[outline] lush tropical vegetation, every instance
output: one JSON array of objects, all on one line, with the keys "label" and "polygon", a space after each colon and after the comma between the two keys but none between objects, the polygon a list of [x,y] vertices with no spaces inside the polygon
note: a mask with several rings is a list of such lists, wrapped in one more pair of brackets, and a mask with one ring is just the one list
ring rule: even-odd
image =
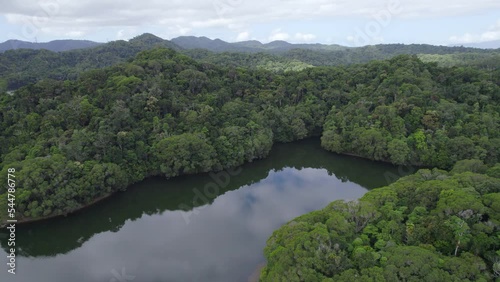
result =
[{"label": "lush tropical vegetation", "polygon": [[336,87],[331,97],[333,105],[325,121],[322,142],[326,149],[339,153],[351,153],[375,160],[388,161],[397,164],[409,164],[446,168],[451,168],[456,161],[464,159],[480,159],[489,164],[493,164],[499,161],[500,148],[499,105],[500,94],[498,84],[499,70],[488,72],[472,68],[440,68],[433,64],[425,64],[418,60],[400,57],[389,61],[373,62],[367,65],[361,65],[347,68],[348,76],[343,79],[335,79]]},{"label": "lush tropical vegetation", "polygon": [[[82,72],[77,80],[44,80],[21,88],[11,95],[0,95],[0,132],[2,175],[6,177],[8,167],[17,170],[18,187],[16,199],[18,218],[36,218],[71,212],[95,200],[152,175],[175,176],[223,169],[266,156],[274,142],[288,142],[311,136],[322,136],[322,144],[326,149],[395,163],[450,168],[457,160],[478,159],[490,167],[499,161],[500,155],[500,89],[499,70],[492,72],[470,67],[443,68],[434,63],[424,63],[415,56],[402,55],[387,61],[376,61],[362,65],[308,68],[297,72],[278,73],[259,69],[246,69],[232,66],[224,67],[194,60],[171,49],[159,48],[139,53],[132,61],[105,68]],[[3,186],[0,193],[7,193]],[[0,199],[5,204],[6,196]]]},{"label": "lush tropical vegetation", "polygon": [[[265,45],[255,42],[245,42],[238,45],[202,39],[184,38],[177,43],[214,44],[214,52],[190,48],[183,49],[168,41],[146,34],[128,42],[118,41],[91,48],[57,53],[44,50],[10,50],[0,55],[0,178],[5,180],[14,168],[16,180],[16,217],[20,221],[67,214],[150,176],[171,177],[225,169],[266,157],[275,142],[290,142],[312,136],[320,137],[323,148],[337,153],[354,155],[373,160],[435,169],[423,169],[386,187],[374,190],[355,202],[334,201],[325,209],[296,218],[274,233],[265,250],[268,263],[260,275],[263,281],[489,281],[500,276],[500,57],[497,49],[489,51],[458,47],[440,47],[425,45],[382,45],[357,48],[310,46],[298,49],[283,41]],[[0,206],[8,206],[7,186],[0,186]],[[6,209],[1,209],[0,216],[2,223],[7,219]],[[217,52],[242,48],[246,53]]]},{"label": "lush tropical vegetation", "polygon": [[[114,41],[89,48],[95,43],[83,41],[69,42],[62,41],[38,46],[31,46],[37,50],[26,49],[8,50],[0,54],[0,92],[6,90],[15,90],[21,87],[44,79],[67,80],[76,80],[86,71],[132,61],[139,52],[159,47],[172,48],[200,62],[214,64],[224,67],[228,66],[267,70],[278,73],[290,71],[298,71],[315,66],[339,66],[366,63],[373,60],[385,60],[401,54],[418,55],[424,62],[438,62],[440,66],[471,66],[491,70],[500,67],[500,51],[471,48],[438,46],[419,44],[404,45],[400,44],[386,44],[352,48],[336,45],[310,44],[292,44],[282,41],[276,41],[266,44],[255,41],[232,43],[200,37],[181,37],[168,41],[150,34],[144,34],[127,41]],[[83,49],[73,49],[62,52],[55,52],[38,48],[53,46],[52,50],[62,50],[80,44]],[[26,42],[17,47],[27,48],[31,45]]]},{"label": "lush tropical vegetation", "polygon": [[265,252],[268,263],[261,273],[261,281],[492,281],[500,275],[500,163],[488,169],[480,160],[464,160],[458,162],[450,172],[437,169],[422,169],[413,175],[405,177],[386,187],[375,189],[356,202],[335,201],[325,208],[296,218],[277,230],[268,241]]}]

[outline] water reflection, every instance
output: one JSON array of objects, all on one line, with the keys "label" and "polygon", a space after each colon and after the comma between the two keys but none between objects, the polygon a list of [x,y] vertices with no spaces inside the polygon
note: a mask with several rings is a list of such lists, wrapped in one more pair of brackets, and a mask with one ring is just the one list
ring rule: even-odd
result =
[{"label": "water reflection", "polygon": [[[244,167],[242,173],[231,178],[230,184],[205,204],[190,211],[179,210],[179,204],[191,204],[194,196],[193,187],[202,187],[211,180],[208,175],[169,180],[151,179],[140,184],[128,191],[75,215],[29,225],[18,230],[19,253],[24,256],[18,258],[18,274],[13,276],[0,271],[0,281],[103,281],[120,280],[122,274],[135,276],[135,281],[245,281],[259,263],[263,260],[262,251],[268,238],[276,228],[295,217],[313,210],[319,209],[336,199],[357,199],[368,190],[358,182],[366,181],[367,175],[374,182],[382,182],[384,171],[394,171],[394,167],[332,155],[320,150],[316,141],[305,141],[300,144],[288,144],[275,148],[270,158]],[[0,256],[6,257],[5,251],[1,250]]]}]

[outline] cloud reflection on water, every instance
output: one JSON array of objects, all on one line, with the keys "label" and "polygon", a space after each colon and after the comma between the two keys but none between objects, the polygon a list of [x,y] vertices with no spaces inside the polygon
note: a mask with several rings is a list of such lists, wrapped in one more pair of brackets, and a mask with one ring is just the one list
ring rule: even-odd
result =
[{"label": "cloud reflection on water", "polygon": [[186,224],[183,215],[186,211],[166,211],[150,215],[145,214],[137,220],[127,220],[121,229],[116,232],[107,231],[95,235],[80,247],[68,253],[50,257],[32,259],[23,257],[18,258],[19,271],[15,277],[9,276],[9,281],[38,281],[42,282],[75,281],[110,281],[113,277],[110,270],[124,268],[128,274],[136,277],[134,281],[245,281],[255,268],[263,259],[262,251],[268,238],[276,228],[295,217],[313,210],[321,209],[330,202],[340,198],[350,200],[360,198],[367,190],[359,185],[349,181],[344,182],[329,174],[326,169],[303,168],[299,170],[294,168],[285,168],[279,171],[271,171],[267,177],[259,182],[229,191],[215,199],[211,204],[199,209],[199,214],[190,214],[190,223]]}]

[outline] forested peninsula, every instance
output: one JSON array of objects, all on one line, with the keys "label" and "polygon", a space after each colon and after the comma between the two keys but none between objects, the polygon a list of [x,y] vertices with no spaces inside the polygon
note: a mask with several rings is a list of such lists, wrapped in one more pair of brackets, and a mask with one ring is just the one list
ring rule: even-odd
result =
[{"label": "forested peninsula", "polygon": [[325,208],[296,218],[277,230],[268,241],[265,253],[268,263],[261,273],[261,281],[381,281],[494,281],[498,281],[500,274],[500,164],[489,169],[477,160],[458,161],[451,172],[435,169],[422,169],[413,175],[405,177],[386,187],[374,189],[355,202],[335,201]]}]

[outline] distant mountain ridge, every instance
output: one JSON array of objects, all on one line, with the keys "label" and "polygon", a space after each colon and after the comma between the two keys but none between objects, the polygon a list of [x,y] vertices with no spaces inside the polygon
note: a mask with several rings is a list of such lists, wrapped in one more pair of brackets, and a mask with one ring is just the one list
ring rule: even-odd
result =
[{"label": "distant mountain ridge", "polygon": [[172,42],[185,49],[205,49],[214,52],[248,52],[252,53],[263,52],[286,52],[295,49],[302,49],[322,51],[334,51],[347,49],[348,47],[337,45],[329,45],[317,43],[313,44],[295,44],[279,40],[266,43],[262,43],[256,40],[238,42],[232,43],[224,41],[220,39],[210,39],[206,37],[186,36],[180,36],[171,40]]},{"label": "distant mountain ridge", "polygon": [[[47,50],[55,52],[60,52],[97,47],[102,45],[111,44],[122,42],[127,42],[123,40],[119,40],[106,43],[95,42],[88,40],[56,40],[42,43],[34,42],[30,42],[12,39],[13,40],[8,40],[0,44],[0,53],[10,50],[24,49],[39,50]],[[132,44],[141,44],[150,46],[159,45],[178,50],[181,48],[167,40],[161,38],[149,33],[145,33],[129,40],[128,42]]]},{"label": "distant mountain ridge", "polygon": [[14,50],[9,50],[6,52],[0,52],[0,93],[2,88],[10,90],[16,89],[39,80],[48,78],[57,80],[76,79],[80,73],[89,70],[102,68],[125,62],[129,59],[134,58],[139,52],[152,49],[158,47],[169,48],[178,51],[182,49],[170,41],[159,38],[151,34],[144,34],[126,41],[122,40],[112,41],[108,43],[99,44],[93,47],[77,48],[59,52],[45,49],[51,47],[55,47],[52,45],[42,45],[47,48],[40,48],[34,50],[28,47],[40,47],[40,45],[26,45],[26,48],[20,47]]},{"label": "distant mountain ridge", "polygon": [[[267,43],[262,43],[256,40],[231,43],[218,39],[211,39],[206,37],[186,36],[177,37],[170,40],[166,40],[149,33],[145,33],[129,40],[129,42],[140,41],[149,45],[159,44],[163,46],[166,42],[170,43],[170,48],[177,49],[205,49],[214,52],[236,52],[255,53],[262,52],[281,53],[296,49],[302,49],[320,51],[335,51],[348,49],[348,47],[337,45],[329,45],[317,43],[311,44],[295,44],[280,40]],[[56,40],[48,42],[40,43],[17,40],[9,40],[0,44],[0,53],[10,50],[25,49],[39,50],[43,49],[55,52],[59,52],[90,48],[96,47],[108,43],[103,43],[86,40]]]},{"label": "distant mountain ridge", "polygon": [[146,33],[126,41],[120,40],[103,43],[80,40],[59,40],[46,43],[32,43],[12,40],[0,44],[0,93],[5,90],[14,90],[26,85],[45,79],[66,80],[76,80],[82,72],[94,69],[99,69],[122,63],[134,58],[138,53],[158,47],[172,49],[204,63],[234,67],[257,68],[278,72],[285,71],[296,71],[315,66],[338,66],[365,63],[374,60],[385,60],[401,54],[415,55],[427,62],[436,62],[444,66],[472,65],[491,70],[500,67],[500,49],[493,50],[463,47],[437,46],[422,44],[383,44],[360,47],[348,47],[337,45],[313,44],[294,44],[284,41],[275,41],[268,43],[262,43],[258,41],[247,41],[231,43],[218,39],[213,40],[205,37],[184,36],[166,40],[152,34]]},{"label": "distant mountain ridge", "polygon": [[67,51],[77,49],[82,49],[96,47],[102,44],[97,42],[86,40],[56,40],[48,42],[41,43],[37,43],[18,40],[8,40],[0,44],[0,52],[4,52],[9,50],[22,49],[30,49],[37,50],[44,49],[52,51],[57,52]]},{"label": "distant mountain ridge", "polygon": [[258,51],[254,48],[243,46],[237,46],[219,39],[210,39],[204,36],[200,37],[190,36],[180,36],[171,40],[172,42],[182,48],[187,49],[206,49],[215,52],[255,52]]},{"label": "distant mountain ridge", "polygon": [[500,40],[494,40],[496,41],[491,41],[476,43],[470,43],[456,44],[452,46],[460,46],[476,48],[487,49],[499,49],[500,47]]},{"label": "distant mountain ridge", "polygon": [[[315,51],[339,51],[351,49],[370,47],[369,46],[359,47],[350,47],[333,44],[330,45],[318,43],[302,44],[290,43],[285,41],[279,40],[266,43],[262,43],[256,40],[242,41],[233,43],[224,41],[220,39],[211,39],[204,36],[199,37],[195,36],[180,36],[170,40],[166,40],[149,33],[145,33],[129,40],[130,43],[140,41],[148,45],[160,45],[178,50],[183,49],[205,49],[216,53],[225,52],[233,52],[256,53],[262,52],[275,53],[284,53],[296,49],[301,49]],[[10,50],[17,49],[31,49],[36,50],[45,49],[55,52],[59,52],[96,47],[108,43],[103,43],[86,40],[57,40],[41,43],[30,42],[18,40],[9,40],[0,44],[0,53]],[[467,48],[494,49],[500,48],[500,40],[480,43],[457,44],[448,46],[438,46],[423,44],[382,44],[386,46],[413,46],[417,45],[430,47],[457,48],[463,47]]]}]

